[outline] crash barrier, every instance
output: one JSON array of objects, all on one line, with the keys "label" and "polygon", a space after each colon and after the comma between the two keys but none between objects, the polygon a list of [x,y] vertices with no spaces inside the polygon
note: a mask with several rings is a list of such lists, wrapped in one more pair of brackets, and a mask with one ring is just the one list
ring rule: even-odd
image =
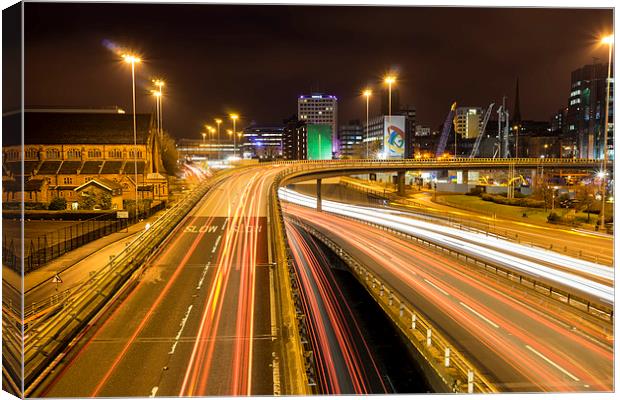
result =
[{"label": "crash barrier", "polygon": [[432,324],[422,311],[406,300],[404,296],[388,284],[378,275],[374,273],[328,237],[311,226],[294,217],[287,217],[290,221],[308,232],[326,245],[338,255],[349,267],[357,279],[365,288],[424,359],[443,383],[444,388],[457,393],[483,393],[498,392],[497,388],[468,359],[459,349],[457,345],[446,338],[443,332]]}]

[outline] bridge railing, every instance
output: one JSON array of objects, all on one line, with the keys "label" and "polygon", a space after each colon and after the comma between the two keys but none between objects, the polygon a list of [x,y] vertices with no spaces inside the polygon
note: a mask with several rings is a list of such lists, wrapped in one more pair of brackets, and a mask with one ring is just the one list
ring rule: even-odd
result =
[{"label": "bridge railing", "polygon": [[448,339],[444,332],[432,324],[425,314],[406,299],[399,291],[395,289],[327,236],[296,217],[286,216],[290,221],[308,232],[332,249],[349,267],[359,281],[393,321],[425,360],[436,375],[443,383],[444,389],[455,392],[468,393],[489,393],[498,391],[496,387],[482,372],[481,368],[474,365],[455,343]]},{"label": "bridge railing", "polygon": [[276,165],[290,165],[309,164],[329,166],[334,165],[374,165],[397,164],[464,164],[475,165],[480,164],[511,165],[525,165],[556,166],[567,165],[572,166],[601,167],[602,160],[593,159],[571,158],[461,158],[436,157],[438,158],[389,159],[355,159],[341,160],[337,159],[323,160],[290,160],[274,161],[269,164]]},{"label": "bridge railing", "polygon": [[275,262],[275,290],[277,297],[277,303],[280,309],[278,314],[281,319],[279,324],[281,331],[279,336],[281,353],[284,359],[284,364],[282,370],[286,373],[283,393],[291,395],[300,395],[317,394],[317,374],[311,344],[311,339],[305,334],[309,331],[306,326],[302,307],[295,283],[295,272],[290,260],[282,214],[281,205],[277,193],[282,175],[278,173],[270,189],[269,208],[269,216],[271,240]]}]

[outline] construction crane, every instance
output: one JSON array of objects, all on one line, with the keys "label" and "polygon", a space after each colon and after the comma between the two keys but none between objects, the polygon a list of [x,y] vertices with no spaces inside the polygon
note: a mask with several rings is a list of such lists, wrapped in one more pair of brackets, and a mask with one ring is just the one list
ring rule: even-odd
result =
[{"label": "construction crane", "polygon": [[475,142],[471,153],[469,157],[469,158],[473,158],[477,155],[481,141],[485,133],[486,127],[487,126],[494,103],[491,103],[487,109],[483,118],[483,120],[480,132]]},{"label": "construction crane", "polygon": [[445,150],[447,144],[448,138],[452,125],[457,103],[455,101],[452,105],[450,110],[443,125],[442,131],[436,151],[436,157],[441,157]]}]

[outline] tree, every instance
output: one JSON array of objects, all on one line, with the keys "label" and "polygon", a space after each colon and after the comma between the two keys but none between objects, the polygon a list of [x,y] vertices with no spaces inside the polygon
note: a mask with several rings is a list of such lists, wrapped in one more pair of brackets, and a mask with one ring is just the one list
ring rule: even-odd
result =
[{"label": "tree", "polygon": [[590,223],[590,214],[595,204],[595,196],[596,188],[592,185],[584,185],[576,188],[575,199],[577,200],[576,209],[579,211],[587,211],[587,223]]},{"label": "tree", "polygon": [[164,132],[160,140],[161,151],[161,155],[162,163],[168,174],[169,175],[174,175],[178,170],[178,161],[179,155],[176,146],[175,140],[170,136],[168,132]]}]

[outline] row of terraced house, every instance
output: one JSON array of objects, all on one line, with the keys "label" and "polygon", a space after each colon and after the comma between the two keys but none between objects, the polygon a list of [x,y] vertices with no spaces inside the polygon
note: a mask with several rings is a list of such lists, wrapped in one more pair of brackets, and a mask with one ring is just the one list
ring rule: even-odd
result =
[{"label": "row of terraced house", "polygon": [[[75,209],[79,207],[81,196],[104,193],[109,200],[106,205],[92,204],[95,209],[100,208],[123,209],[128,200],[135,201],[137,188],[138,200],[166,201],[168,194],[168,182],[166,172],[162,164],[159,138],[152,114],[136,114],[136,138],[134,146],[133,115],[125,113],[118,109],[88,110],[66,109],[28,109],[23,112],[6,113],[3,117],[4,140],[3,144],[2,177],[3,182],[2,201],[6,204],[24,201],[31,207],[44,206],[57,197],[65,199],[68,208]],[[22,125],[23,129],[23,148],[22,143]]]}]

